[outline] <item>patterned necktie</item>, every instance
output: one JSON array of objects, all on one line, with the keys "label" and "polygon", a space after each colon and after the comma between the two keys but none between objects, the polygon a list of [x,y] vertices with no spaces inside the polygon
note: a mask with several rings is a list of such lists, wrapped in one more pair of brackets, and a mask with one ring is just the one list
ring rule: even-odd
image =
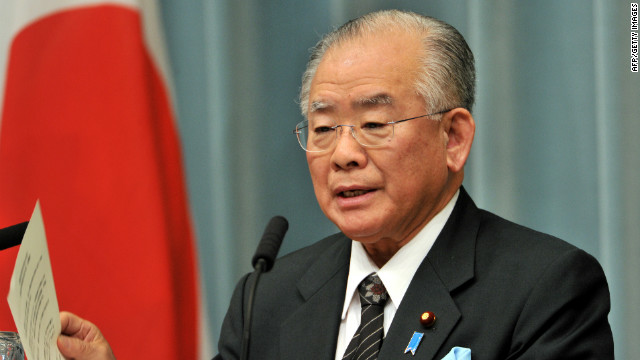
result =
[{"label": "patterned necktie", "polygon": [[383,320],[384,306],[388,298],[388,294],[380,279],[376,273],[372,273],[363,280],[358,287],[358,291],[360,295],[361,309],[361,322],[346,350],[342,360],[376,360],[382,343],[383,335]]}]

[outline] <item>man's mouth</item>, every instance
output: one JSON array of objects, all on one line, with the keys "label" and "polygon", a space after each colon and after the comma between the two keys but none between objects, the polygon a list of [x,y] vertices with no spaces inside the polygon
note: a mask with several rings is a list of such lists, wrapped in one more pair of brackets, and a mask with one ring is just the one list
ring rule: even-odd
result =
[{"label": "man's mouth", "polygon": [[346,190],[348,191],[343,191],[339,193],[339,195],[340,197],[349,198],[360,196],[372,191],[374,190]]}]

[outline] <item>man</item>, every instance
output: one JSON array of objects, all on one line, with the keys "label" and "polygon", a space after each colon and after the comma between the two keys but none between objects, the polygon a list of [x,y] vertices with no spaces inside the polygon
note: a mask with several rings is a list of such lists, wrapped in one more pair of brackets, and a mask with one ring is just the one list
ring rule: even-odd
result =
[{"label": "man", "polygon": [[[474,359],[613,359],[613,340],[607,319],[610,303],[605,276],[595,259],[565,242],[509,222],[477,208],[461,185],[475,130],[472,114],[475,81],[473,56],[462,36],[453,27],[434,19],[407,12],[387,11],[361,16],[329,34],[317,44],[303,78],[301,106],[306,119],[295,128],[301,145],[305,151],[317,200],[325,214],[342,232],[279,259],[270,272],[263,275],[257,290],[253,313],[249,359],[338,359],[362,356],[372,359],[441,359],[460,346]],[[218,359],[240,358],[247,289],[252,277],[248,274],[238,284],[222,329]]]}]

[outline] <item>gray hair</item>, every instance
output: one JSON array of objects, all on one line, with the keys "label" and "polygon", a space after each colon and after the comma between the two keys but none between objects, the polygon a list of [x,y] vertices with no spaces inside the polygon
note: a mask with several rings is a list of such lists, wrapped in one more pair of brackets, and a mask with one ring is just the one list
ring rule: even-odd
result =
[{"label": "gray hair", "polygon": [[302,113],[306,118],[308,111],[310,86],[322,58],[331,47],[347,42],[363,35],[389,31],[390,28],[413,32],[421,36],[423,47],[421,58],[422,67],[415,80],[415,91],[424,98],[427,111],[432,112],[444,110],[453,107],[463,107],[471,111],[475,95],[475,74],[474,57],[463,36],[452,26],[440,20],[410,12],[395,10],[386,10],[368,14],[348,22],[323,37],[311,50],[311,55],[302,79],[300,94],[300,105]]}]

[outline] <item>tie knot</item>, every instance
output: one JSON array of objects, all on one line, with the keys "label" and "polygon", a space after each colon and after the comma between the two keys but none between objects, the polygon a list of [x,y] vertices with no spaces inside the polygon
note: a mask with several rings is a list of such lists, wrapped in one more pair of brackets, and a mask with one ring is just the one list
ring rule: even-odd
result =
[{"label": "tie knot", "polygon": [[376,273],[372,273],[365,278],[360,284],[358,288],[361,298],[361,306],[370,305],[377,305],[384,306],[388,298],[388,294],[385,287],[380,279]]}]

